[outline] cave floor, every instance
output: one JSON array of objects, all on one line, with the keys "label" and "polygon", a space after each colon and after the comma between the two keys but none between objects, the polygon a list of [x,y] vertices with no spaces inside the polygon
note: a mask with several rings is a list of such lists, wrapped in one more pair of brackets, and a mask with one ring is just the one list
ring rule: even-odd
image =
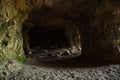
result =
[{"label": "cave floor", "polygon": [[[17,69],[10,69],[9,70],[6,74],[6,77],[3,78],[3,80],[120,80],[120,64],[112,64],[101,62],[96,61],[94,60],[90,60],[86,58],[82,59],[79,58],[71,59],[57,61],[47,62],[40,62],[39,60],[28,58],[26,63],[15,67],[13,67]],[[2,80],[2,78],[0,79],[1,80]]]}]

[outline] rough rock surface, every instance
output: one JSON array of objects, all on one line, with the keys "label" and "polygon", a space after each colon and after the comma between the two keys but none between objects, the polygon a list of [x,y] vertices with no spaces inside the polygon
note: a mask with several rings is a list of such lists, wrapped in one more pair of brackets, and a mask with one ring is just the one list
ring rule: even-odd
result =
[{"label": "rough rock surface", "polygon": [[10,67],[6,70],[2,71],[0,71],[0,80],[120,80],[120,66],[119,64],[115,64],[103,65],[97,64],[85,63],[85,62],[76,66],[74,61],[73,63],[68,65],[67,63],[65,64],[61,63],[55,63],[57,64],[51,63],[52,64],[48,63],[46,66],[45,63],[37,62],[37,64],[32,60],[33,63],[32,64],[30,59],[29,65],[27,62],[27,66],[25,63],[24,65],[19,63],[15,61],[14,62],[11,66],[11,62],[8,66]]},{"label": "rough rock surface", "polygon": [[[106,1],[100,0],[91,0],[93,1],[87,0],[73,0],[75,1],[69,0],[45,0],[44,4],[40,7],[42,8],[33,9],[30,14],[29,17],[28,22],[33,23],[33,25],[36,24],[43,26],[56,25],[64,25],[68,26],[72,24],[76,25],[79,29],[81,38],[82,51],[82,55],[92,56],[102,59],[102,58],[109,61],[119,61],[120,57],[119,45],[120,43],[119,39],[120,33],[119,27],[120,11],[120,5],[119,7],[120,2],[117,0],[104,0]],[[49,26],[48,28],[50,28]]]},{"label": "rough rock surface", "polygon": [[[79,29],[81,37],[81,42],[83,51],[83,55],[85,55],[97,57],[100,59],[102,58],[107,59],[113,61],[119,61],[120,57],[120,51],[119,53],[120,43],[120,26],[119,28],[120,22],[120,8],[119,4],[120,4],[119,0],[91,0],[93,1],[87,0],[60,0],[29,0],[31,1],[25,0],[1,0],[0,3],[0,37],[0,61],[13,58],[18,59],[22,61],[24,61],[24,56],[22,34],[22,24],[25,23],[29,22],[35,24],[46,25],[44,24],[50,25],[50,23],[54,24],[63,24],[65,25],[71,23],[79,27]],[[27,33],[26,36],[28,35]]]},{"label": "rough rock surface", "polygon": [[[104,0],[106,1],[100,0],[102,1],[96,0],[91,1],[89,0],[79,0],[81,1],[75,0],[73,1],[69,0],[63,1],[57,0],[53,0],[49,1],[47,0],[46,3],[47,7],[51,9],[52,11],[49,12],[52,13],[48,15],[54,15],[56,17],[58,14],[60,19],[61,18],[62,18],[67,21],[71,21],[72,22],[78,26],[79,26],[81,38],[81,40],[83,55],[93,56],[98,58],[101,59],[101,58],[108,59],[108,60],[111,59],[111,61],[117,61],[120,59],[119,44],[120,33],[119,29],[120,9],[120,5],[119,7],[120,2],[116,0],[117,1],[109,0]],[[52,19],[48,16],[46,16],[49,17],[48,19],[47,17],[44,21],[44,17],[39,19],[43,19],[44,22],[45,20]],[[70,3],[67,5],[65,4]],[[52,21],[48,20],[51,21],[47,23],[49,23]],[[51,6],[50,4],[51,2]],[[62,8],[61,6],[62,4]],[[53,10],[53,14],[52,12]],[[55,13],[56,11],[56,15]],[[53,18],[54,20],[54,17]]]},{"label": "rough rock surface", "polygon": [[[36,8],[39,6],[42,6],[39,4],[41,4],[43,0],[33,0],[28,2],[27,0],[0,0],[0,62],[10,59],[17,59],[23,62],[25,61],[25,57],[23,47],[22,29],[22,26],[24,22],[27,18],[28,14],[33,7]],[[32,5],[31,7],[31,4],[32,3],[35,3],[33,4]]]},{"label": "rough rock surface", "polygon": [[[22,61],[23,63],[25,60],[25,58],[23,48],[22,49],[23,45],[22,32],[21,33],[22,29],[22,24],[24,21],[26,17],[24,12],[23,7],[18,7],[22,5],[20,4],[18,6],[18,4],[20,0],[16,0],[16,4],[13,0],[0,0],[0,62],[4,61],[8,59],[17,59]],[[23,0],[19,3],[25,3],[23,1],[25,0]]]}]

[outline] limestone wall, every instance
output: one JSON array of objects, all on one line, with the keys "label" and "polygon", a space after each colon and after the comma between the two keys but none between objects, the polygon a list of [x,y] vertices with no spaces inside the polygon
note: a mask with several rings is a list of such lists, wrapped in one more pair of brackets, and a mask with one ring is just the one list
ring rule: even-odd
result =
[{"label": "limestone wall", "polygon": [[48,26],[52,24],[52,25],[61,24],[74,24],[78,26],[79,26],[80,33],[81,37],[82,49],[82,55],[95,57],[95,58],[108,60],[115,61],[119,61],[120,55],[120,33],[120,29],[119,25],[120,21],[120,4],[119,0],[91,0],[64,0],[46,0],[43,6],[39,9],[33,10],[32,13],[30,13],[31,22],[33,22],[33,24],[48,25]]},{"label": "limestone wall", "polygon": [[62,24],[67,24],[72,23],[78,26],[80,30],[81,36],[82,47],[83,51],[83,55],[94,56],[96,56],[101,59],[101,57],[108,58],[118,61],[120,57],[119,46],[120,48],[120,26],[119,28],[120,22],[120,4],[119,0],[70,0],[0,0],[0,61],[13,58],[17,58],[18,59],[24,61],[24,57],[22,33],[22,24],[25,23],[26,18],[28,22],[35,24],[42,24],[42,25],[46,24],[46,25],[51,23],[52,20],[52,24],[56,24],[62,22]]}]

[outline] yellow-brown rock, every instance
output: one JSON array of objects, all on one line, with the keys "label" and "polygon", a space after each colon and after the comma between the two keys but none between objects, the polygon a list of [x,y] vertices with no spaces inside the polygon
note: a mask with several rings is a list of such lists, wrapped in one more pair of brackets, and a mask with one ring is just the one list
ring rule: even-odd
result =
[{"label": "yellow-brown rock", "polygon": [[[8,59],[13,59],[11,58],[18,59],[24,61],[23,40],[25,36],[28,36],[28,32],[25,32],[31,28],[28,25],[23,29],[25,34],[22,39],[22,25],[24,24],[37,25],[44,26],[48,26],[52,25],[56,26],[60,25],[64,26],[68,30],[71,25],[73,26],[77,26],[77,28],[81,36],[81,43],[76,43],[78,44],[82,44],[82,47],[83,55],[93,56],[98,58],[101,59],[101,58],[114,61],[118,61],[120,58],[120,7],[120,1],[118,0],[68,0],[0,0],[0,61],[2,61]],[[51,27],[46,27],[49,28]]]}]

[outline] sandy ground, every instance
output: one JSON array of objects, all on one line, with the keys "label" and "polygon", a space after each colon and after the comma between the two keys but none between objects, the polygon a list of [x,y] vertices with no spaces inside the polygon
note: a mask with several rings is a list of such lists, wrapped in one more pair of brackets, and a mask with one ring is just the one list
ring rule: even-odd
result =
[{"label": "sandy ground", "polygon": [[6,69],[0,71],[0,80],[120,80],[120,64],[111,64],[100,62],[93,60],[90,61],[88,58],[88,60],[84,59],[76,59],[78,58],[66,60],[61,61],[47,62],[41,62],[38,60],[33,59],[29,58],[28,57],[26,64],[21,64],[14,60],[8,61],[1,65],[2,66],[0,67],[5,66]]}]

